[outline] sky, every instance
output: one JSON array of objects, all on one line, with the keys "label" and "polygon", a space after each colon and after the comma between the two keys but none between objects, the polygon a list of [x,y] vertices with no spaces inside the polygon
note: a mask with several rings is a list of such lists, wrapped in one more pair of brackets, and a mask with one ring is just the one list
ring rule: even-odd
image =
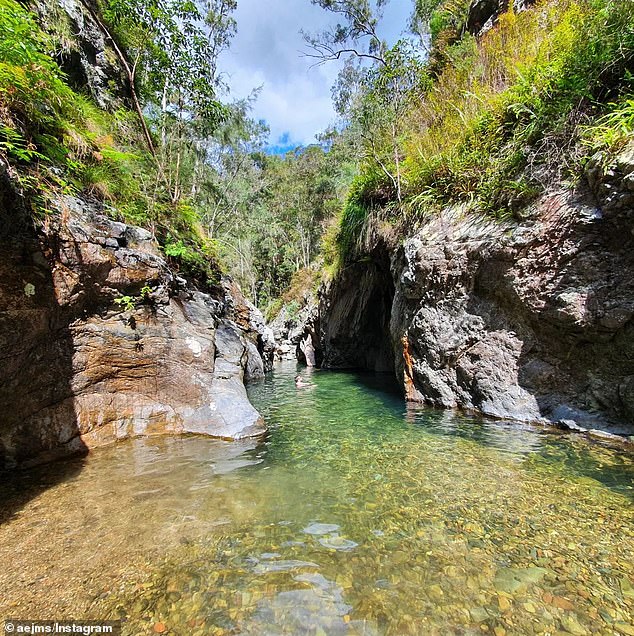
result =
[{"label": "sky", "polygon": [[[261,86],[261,91],[252,113],[255,119],[264,120],[270,128],[269,151],[282,153],[287,150],[315,142],[315,135],[324,130],[336,120],[331,100],[331,88],[341,66],[334,62],[314,67],[314,61],[301,55],[307,49],[300,33],[301,28],[314,34],[337,22],[333,15],[305,0],[238,0],[238,7],[234,15],[238,24],[238,32],[229,50],[223,54],[220,66],[234,98],[245,98],[253,89]],[[396,42],[407,24],[413,3],[409,0],[391,0],[385,8],[379,34],[391,44]]]}]

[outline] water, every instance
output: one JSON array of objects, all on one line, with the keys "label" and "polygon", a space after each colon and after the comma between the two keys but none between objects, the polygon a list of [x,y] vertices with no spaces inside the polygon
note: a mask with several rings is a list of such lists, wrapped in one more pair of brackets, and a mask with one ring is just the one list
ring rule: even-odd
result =
[{"label": "water", "polygon": [[320,372],[311,374],[312,388],[297,390],[293,384],[294,365],[286,365],[249,392],[271,427],[267,440],[234,444],[195,437],[135,440],[95,452],[87,458],[41,468],[1,485],[0,542],[0,616],[35,618],[124,618],[126,634],[417,634],[634,634],[634,462],[631,454],[581,439],[521,426],[405,406],[398,394],[385,389],[386,377]]}]

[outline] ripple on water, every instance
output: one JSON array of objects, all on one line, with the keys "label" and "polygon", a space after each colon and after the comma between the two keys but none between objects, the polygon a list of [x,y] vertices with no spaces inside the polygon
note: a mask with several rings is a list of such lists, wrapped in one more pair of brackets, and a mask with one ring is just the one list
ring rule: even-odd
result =
[{"label": "ripple on water", "polygon": [[634,586],[633,462],[631,454],[544,431],[441,412],[404,407],[401,397],[382,388],[381,376],[315,372],[313,392],[295,390],[292,365],[250,388],[251,397],[272,427],[268,439],[234,444],[199,438],[136,440],[102,450],[81,461],[50,466],[1,484],[5,521],[0,527],[0,557],[7,566],[0,574],[0,614],[65,615],[94,618],[126,617],[125,634],[154,633],[155,626],[175,634],[496,634],[633,634]]}]

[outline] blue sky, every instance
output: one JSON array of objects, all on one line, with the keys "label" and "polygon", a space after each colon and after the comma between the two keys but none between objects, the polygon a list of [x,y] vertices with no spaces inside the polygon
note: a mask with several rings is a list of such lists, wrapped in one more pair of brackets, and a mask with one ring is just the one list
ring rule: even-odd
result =
[{"label": "blue sky", "polygon": [[[234,97],[241,98],[248,96],[254,88],[261,86],[261,92],[253,110],[253,117],[265,120],[271,129],[270,148],[271,152],[279,152],[315,142],[315,136],[335,120],[330,91],[340,67],[336,62],[314,67],[314,60],[301,56],[301,51],[306,49],[300,34],[301,29],[316,33],[337,21],[333,16],[306,0],[238,0],[238,8],[235,14],[238,24],[238,32],[229,51],[223,55],[221,66]],[[413,5],[412,0],[391,0],[384,11],[384,19],[381,25],[381,36],[391,43],[396,41],[405,27]]]}]

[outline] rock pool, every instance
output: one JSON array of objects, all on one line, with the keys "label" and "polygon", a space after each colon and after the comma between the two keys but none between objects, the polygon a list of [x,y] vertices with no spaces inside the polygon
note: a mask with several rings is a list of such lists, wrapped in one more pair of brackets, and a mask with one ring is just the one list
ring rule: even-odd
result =
[{"label": "rock pool", "polygon": [[297,390],[292,380],[297,367],[288,364],[249,390],[253,403],[263,413],[271,430],[266,439],[233,443],[194,437],[133,440],[97,451],[86,458],[49,465],[4,480],[0,487],[0,590],[0,618],[123,618],[125,634],[302,634],[319,635],[356,634],[576,634],[634,635],[634,460],[631,452],[551,431],[473,417],[405,406],[399,395],[384,389],[385,377],[315,371],[310,376],[311,388]]}]

